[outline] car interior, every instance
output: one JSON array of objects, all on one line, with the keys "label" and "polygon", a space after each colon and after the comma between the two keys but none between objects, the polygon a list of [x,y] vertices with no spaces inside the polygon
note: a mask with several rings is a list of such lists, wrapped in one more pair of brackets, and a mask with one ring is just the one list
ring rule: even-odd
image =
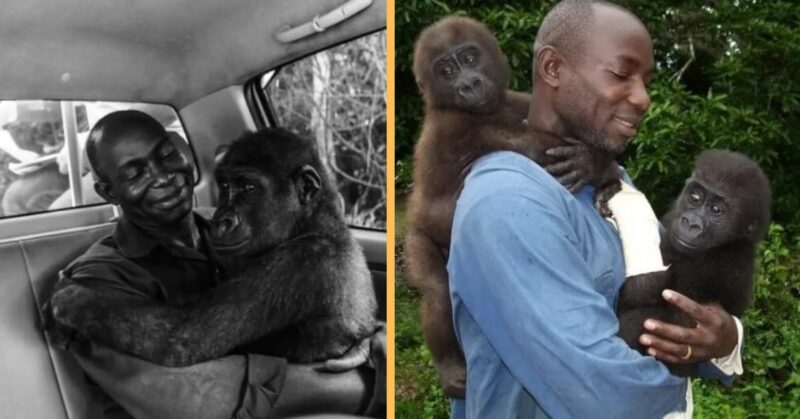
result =
[{"label": "car interior", "polygon": [[[0,106],[0,125],[12,135],[16,120],[41,128],[41,121],[57,120],[62,155],[58,206],[51,199],[44,208],[26,213],[3,214],[0,224],[0,417],[41,418],[85,418],[90,409],[83,372],[66,353],[50,346],[41,328],[41,307],[61,269],[100,238],[112,231],[118,210],[92,196],[91,177],[82,161],[81,137],[96,118],[92,113],[131,108],[173,115],[160,119],[189,144],[185,151],[193,154],[199,179],[195,189],[195,207],[211,212],[217,202],[213,174],[215,151],[247,131],[277,125],[303,126],[307,136],[318,134],[342,114],[329,110],[334,117],[325,121],[290,118],[287,106],[272,94],[295,95],[302,78],[286,69],[317,52],[341,47],[364,36],[376,36],[385,44],[386,2],[367,0],[175,0],[171,1],[139,0],[126,2],[5,0],[0,15],[0,57],[0,103],[12,105],[6,115]],[[373,220],[372,224],[350,222],[369,262],[379,302],[379,316],[385,320],[386,301],[385,166],[385,48],[383,60],[383,120],[377,113],[367,125],[369,141],[383,141],[383,150],[371,143],[367,147],[383,165],[382,191],[376,187],[379,178],[359,179],[341,191],[346,212],[359,213],[348,220]],[[44,146],[30,159],[14,157],[14,152],[0,150],[0,174],[13,171],[0,187],[1,191],[56,158]],[[330,63],[354,61],[339,50],[330,54]],[[345,153],[348,142],[321,151]],[[299,94],[293,106],[306,106],[307,99]],[[368,194],[372,207],[367,216],[363,210]],[[342,165],[330,159],[338,175]],[[339,77],[333,70],[325,70],[331,79]],[[308,98],[326,94],[314,90]],[[362,193],[356,184],[372,189]],[[2,114],[17,118],[4,121]]]}]

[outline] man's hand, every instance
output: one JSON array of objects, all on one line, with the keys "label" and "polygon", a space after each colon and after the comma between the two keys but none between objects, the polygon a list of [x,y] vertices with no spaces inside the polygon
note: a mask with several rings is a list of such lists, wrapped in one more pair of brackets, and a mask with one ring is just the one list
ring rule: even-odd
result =
[{"label": "man's hand", "polygon": [[733,319],[719,304],[700,304],[677,292],[670,290],[665,290],[662,294],[667,301],[681,310],[697,322],[697,326],[693,329],[665,323],[654,319],[645,320],[644,326],[650,333],[643,334],[640,338],[640,342],[645,346],[649,346],[648,353],[664,362],[672,364],[681,364],[694,363],[727,356],[733,351],[737,344],[738,338],[737,329]]}]

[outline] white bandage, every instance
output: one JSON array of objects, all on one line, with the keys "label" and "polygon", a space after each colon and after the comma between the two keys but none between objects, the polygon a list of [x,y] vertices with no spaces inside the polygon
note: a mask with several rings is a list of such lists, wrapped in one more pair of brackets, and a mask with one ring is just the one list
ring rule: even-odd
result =
[{"label": "white bandage", "polygon": [[626,276],[632,276],[647,273],[667,270],[663,263],[660,246],[659,222],[645,196],[640,192],[622,181],[622,189],[609,200],[608,205],[619,233],[622,244],[626,269]]}]

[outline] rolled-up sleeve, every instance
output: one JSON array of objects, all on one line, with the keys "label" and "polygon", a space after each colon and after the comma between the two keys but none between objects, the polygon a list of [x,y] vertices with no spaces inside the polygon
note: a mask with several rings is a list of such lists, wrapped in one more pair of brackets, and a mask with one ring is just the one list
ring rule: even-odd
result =
[{"label": "rolled-up sleeve", "polygon": [[[611,271],[599,274],[586,262],[560,202],[545,190],[515,188],[497,191],[468,203],[457,211],[448,264],[454,308],[454,319],[459,339],[467,355],[470,369],[467,403],[495,403],[487,398],[498,386],[497,368],[505,368],[543,410],[553,417],[659,417],[670,411],[683,410],[685,404],[686,380],[673,377],[660,362],[631,350],[616,334],[618,325],[615,315],[606,298],[596,289],[598,281],[608,281]],[[502,183],[521,182],[526,179],[504,179]],[[499,359],[498,365],[492,366],[492,356]]]},{"label": "rolled-up sleeve", "polygon": [[[233,355],[188,366],[175,368],[158,365],[93,342],[78,340],[70,343],[68,348],[86,374],[109,396],[129,414],[137,418],[154,418],[241,419],[267,417],[273,408],[284,385],[288,362],[283,358],[252,354]],[[79,261],[60,273],[60,283],[77,284],[94,290],[105,296],[151,299],[158,293],[158,282],[143,268],[125,259],[95,257],[87,262]],[[103,417],[128,417],[116,406],[103,402],[105,394],[95,391],[96,403],[104,405]]]},{"label": "rolled-up sleeve", "polygon": [[82,369],[110,396],[135,418],[240,418],[265,417],[272,408],[285,379],[287,361],[283,359],[256,355],[234,355],[185,367],[173,368],[158,365],[120,353],[103,346],[85,343],[71,346],[72,352]]}]

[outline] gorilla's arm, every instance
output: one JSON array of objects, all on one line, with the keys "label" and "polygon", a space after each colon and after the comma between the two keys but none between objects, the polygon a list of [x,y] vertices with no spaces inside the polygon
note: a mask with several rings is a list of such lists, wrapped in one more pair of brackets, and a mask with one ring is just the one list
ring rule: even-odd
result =
[{"label": "gorilla's arm", "polygon": [[617,312],[622,313],[633,308],[646,307],[651,307],[663,305],[663,298],[661,294],[664,289],[669,287],[669,271],[661,271],[659,272],[653,272],[627,277],[619,293],[617,305]]},{"label": "gorilla's arm", "polygon": [[255,261],[241,274],[181,306],[171,306],[155,301],[107,295],[75,283],[64,283],[51,298],[54,319],[63,326],[70,327],[86,338],[159,364],[170,366],[183,366],[222,356],[236,347],[312,315],[320,309],[319,302],[329,299],[336,292],[328,285],[341,280],[331,276],[350,275],[351,266],[342,267],[342,261],[351,260],[346,253],[353,250],[345,243],[341,243],[334,238],[317,236],[287,242]]},{"label": "gorilla's arm", "polygon": [[465,361],[456,337],[452,321],[443,321],[451,316],[452,310],[449,292],[445,254],[424,232],[418,230],[412,225],[407,233],[405,244],[405,254],[409,261],[407,265],[409,282],[419,290],[422,296],[421,322],[425,341],[430,349],[440,378],[440,383],[448,396],[461,398],[465,397]]}]

